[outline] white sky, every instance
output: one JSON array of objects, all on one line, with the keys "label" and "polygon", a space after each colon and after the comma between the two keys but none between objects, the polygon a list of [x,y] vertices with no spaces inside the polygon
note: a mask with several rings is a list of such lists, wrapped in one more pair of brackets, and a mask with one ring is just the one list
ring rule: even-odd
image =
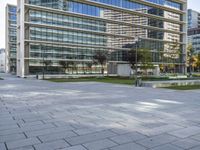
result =
[{"label": "white sky", "polygon": [[[7,3],[11,4],[15,4],[15,5],[17,4],[17,0],[0,0],[0,48],[5,48],[5,7]],[[188,0],[188,8],[190,8],[200,12],[200,9],[199,0]]]}]

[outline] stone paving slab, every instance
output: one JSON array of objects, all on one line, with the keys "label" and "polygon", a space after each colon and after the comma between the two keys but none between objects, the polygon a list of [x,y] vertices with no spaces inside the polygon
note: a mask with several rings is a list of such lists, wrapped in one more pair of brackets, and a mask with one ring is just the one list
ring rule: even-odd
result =
[{"label": "stone paving slab", "polygon": [[120,135],[115,136],[110,138],[111,140],[119,144],[123,144],[128,143],[135,141],[140,140],[147,138],[148,137],[136,132],[133,132],[131,133]]},{"label": "stone paving slab", "polygon": [[146,148],[142,146],[135,143],[130,143],[126,144],[123,144],[109,149],[112,150],[148,150]]},{"label": "stone paving slab", "polygon": [[21,147],[28,146],[41,143],[37,138],[29,138],[25,139],[19,140],[8,142],[6,142],[6,144],[8,148],[9,149],[20,148]]},{"label": "stone paving slab", "polygon": [[198,147],[191,148],[190,150],[200,150],[200,146],[196,146]]},{"label": "stone paving slab", "polygon": [[193,135],[200,133],[200,127],[194,126],[192,126],[190,127],[178,130],[171,132],[170,133],[170,134],[180,138],[186,138]]},{"label": "stone paving slab", "polygon": [[42,136],[43,135],[54,134],[63,132],[72,130],[73,128],[68,126],[64,126],[62,127],[53,127],[40,130],[35,130],[33,131],[29,130],[31,131],[25,131],[25,134],[29,137]]},{"label": "stone paving slab", "polygon": [[143,140],[137,141],[137,143],[142,145],[148,148],[153,148],[157,146],[163,145],[177,140],[177,138],[173,136],[167,134],[163,134],[161,135],[155,136],[147,138]]},{"label": "stone paving slab", "polygon": [[64,131],[56,133],[40,136],[37,137],[43,142],[45,142],[57,140],[67,138],[74,137],[78,135],[76,134],[72,131]]},{"label": "stone paving slab", "polygon": [[8,135],[0,136],[0,143],[8,142],[17,140],[26,139],[26,138],[25,134],[21,133],[19,134],[14,134]]},{"label": "stone paving slab", "polygon": [[158,150],[200,150],[200,98],[200,90],[183,91],[179,91],[164,89],[142,88],[136,88],[132,86],[98,83],[93,82],[85,83],[56,83],[32,79],[22,79],[6,74],[0,74],[5,79],[0,81],[0,150],[55,150],[59,149],[68,150]]},{"label": "stone paving slab", "polygon": [[38,150],[49,150],[62,149],[68,147],[69,147],[69,145],[66,141],[62,140],[54,140],[56,141],[42,143],[40,144],[34,145],[35,149]]},{"label": "stone paving slab", "polygon": [[104,139],[115,136],[116,134],[112,132],[107,130],[108,131],[102,131],[94,133],[84,135],[70,138],[65,138],[67,142],[71,144],[72,145],[82,144],[98,140]]},{"label": "stone paving slab", "polygon": [[108,139],[104,139],[102,140],[96,141],[88,143],[83,144],[84,146],[85,147],[89,150],[100,150],[112,147],[118,145],[112,141]]},{"label": "stone paving slab", "polygon": [[62,149],[60,150],[88,150],[81,145],[76,145],[78,146],[74,146]]},{"label": "stone paving slab", "polygon": [[200,134],[196,134],[192,136],[189,138],[196,140],[200,142]]},{"label": "stone paving slab", "polygon": [[33,146],[26,146],[22,147],[13,149],[11,150],[35,150]]},{"label": "stone paving slab", "polygon": [[197,146],[200,146],[200,141],[198,141],[188,138],[184,139],[181,139],[177,141],[172,143],[174,145],[183,149],[190,149]]},{"label": "stone paving slab", "polygon": [[162,145],[154,148],[150,150],[183,150],[180,148],[170,144],[165,144],[167,145]]}]

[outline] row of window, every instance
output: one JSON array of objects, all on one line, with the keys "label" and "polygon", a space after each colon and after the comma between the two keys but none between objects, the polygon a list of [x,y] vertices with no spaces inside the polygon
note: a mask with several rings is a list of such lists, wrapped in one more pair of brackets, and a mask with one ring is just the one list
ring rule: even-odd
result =
[{"label": "row of window", "polygon": [[17,21],[17,17],[16,12],[17,14],[17,8],[14,6],[8,6],[8,31],[9,47],[9,52],[10,62],[10,66],[11,68],[9,69],[13,71],[13,67],[17,66],[16,65],[16,44],[17,36],[16,29],[17,31],[16,26],[17,22],[15,21]]},{"label": "row of window", "polygon": [[[107,4],[116,6],[124,8],[135,9],[141,8],[140,7],[141,4],[139,4],[130,0],[93,0],[91,1],[95,1]],[[144,0],[146,1],[157,4],[165,6],[167,6],[177,9],[181,10],[181,8],[182,8],[180,3],[173,2],[169,0]]]},{"label": "row of window", "polygon": [[[88,15],[97,16],[101,17],[104,11],[104,9],[102,8],[86,4],[80,3],[81,2],[76,2],[72,0],[61,1],[49,0],[48,1],[42,0],[37,1],[33,0],[29,0],[29,3],[35,5],[43,6],[46,7],[50,7],[56,9],[60,9],[62,10],[74,12]],[[168,12],[163,10],[151,7],[141,4],[134,2],[130,0],[92,0],[95,1],[100,2],[102,3],[120,7],[126,9],[128,9],[136,11],[146,10],[146,13],[162,16],[164,15],[164,12]],[[166,0],[165,1],[163,4],[167,5],[171,5],[171,7],[175,6],[175,5],[176,4],[170,1]],[[162,14],[158,13],[151,13],[155,11],[155,10],[159,11],[158,10],[163,12]],[[180,3],[180,7],[181,9],[181,5]],[[152,0],[154,1],[156,0]],[[175,4],[173,5],[171,4]]]},{"label": "row of window", "polygon": [[[138,30],[135,31],[127,29],[122,32],[117,32],[114,30],[112,30],[106,33],[111,33],[114,35],[105,36],[107,35],[100,35],[96,33],[86,33],[78,31],[73,31],[63,30],[44,28],[34,27],[30,27],[30,38],[28,39],[34,40],[51,41],[56,42],[60,42],[77,43],[82,44],[97,45],[101,46],[114,45],[117,43],[121,45],[120,47],[128,43],[132,43],[133,41],[133,37],[137,36],[145,38],[148,37],[148,38],[165,40],[174,41],[180,41],[180,36],[175,34],[166,34],[162,32],[150,30],[146,31],[142,31]],[[130,37],[125,37],[113,36],[117,34],[124,35],[128,36]]]},{"label": "row of window", "polygon": [[[31,10],[30,12],[30,16],[29,21],[35,23],[52,25],[59,26],[71,27],[85,29],[106,32],[104,31],[109,30],[110,25],[119,27],[122,25],[117,24],[113,24],[107,23],[103,21],[94,20],[81,18],[79,17],[74,17],[63,15],[59,15],[55,13],[50,13],[38,11],[35,11]],[[182,30],[180,25],[157,20],[155,19],[149,19],[144,17],[140,17],[128,14],[116,12],[115,11],[107,10],[104,15],[104,18],[113,20],[117,21],[121,21],[129,23],[137,24],[142,25],[151,26],[174,31],[180,31]],[[130,26],[123,26],[127,28],[133,28]],[[119,31],[124,29],[122,27]]]},{"label": "row of window", "polygon": [[17,18],[16,14],[9,14],[9,20],[16,21],[17,19]]},{"label": "row of window", "polygon": [[88,34],[86,33],[77,32],[73,32],[61,30],[51,29],[43,28],[39,28],[31,27],[30,30],[30,39],[33,40],[51,41],[56,42],[80,43],[81,44],[98,45],[100,45],[105,46],[107,42],[106,43],[106,39],[104,36]]},{"label": "row of window", "polygon": [[17,8],[14,6],[8,6],[8,11],[12,13],[16,13],[17,12]]},{"label": "row of window", "polygon": [[[33,58],[38,58],[61,59],[68,59],[87,60],[91,60],[94,58],[93,57],[97,51],[108,51],[107,49],[99,48],[92,48],[72,47],[59,47],[48,45],[31,44],[30,47],[30,57]],[[169,47],[170,46],[165,44],[160,50],[158,49],[154,51],[152,51],[152,61],[155,62],[164,62],[168,63],[172,61],[179,61],[180,63],[180,58],[183,58],[178,55],[184,56],[183,55],[185,54],[178,54],[174,49],[170,49]],[[111,60],[116,61],[127,61],[127,51],[113,51],[115,52],[111,52],[110,56]],[[149,46],[151,46],[147,44],[151,42],[146,42],[141,45],[142,48],[145,48]],[[157,45],[153,45],[155,46],[159,46],[157,42]],[[173,55],[176,57],[171,57]]]},{"label": "row of window", "polygon": [[105,32],[106,30],[106,24],[104,22],[92,20],[79,18],[75,17],[66,16],[62,15],[58,15],[54,13],[49,13],[37,11],[30,11],[30,16],[29,21],[33,23],[43,24],[59,26],[69,27],[85,29],[90,30],[97,31],[101,31]]}]

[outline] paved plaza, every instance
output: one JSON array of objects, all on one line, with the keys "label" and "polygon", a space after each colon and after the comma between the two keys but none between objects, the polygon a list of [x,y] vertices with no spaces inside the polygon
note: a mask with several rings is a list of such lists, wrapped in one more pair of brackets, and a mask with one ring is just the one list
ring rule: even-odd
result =
[{"label": "paved plaza", "polygon": [[101,83],[56,83],[32,79],[22,79],[9,75],[1,74],[5,80],[0,80],[0,150],[86,150],[200,150],[200,90],[188,91],[179,91],[164,89],[142,88],[136,88],[131,86]]}]

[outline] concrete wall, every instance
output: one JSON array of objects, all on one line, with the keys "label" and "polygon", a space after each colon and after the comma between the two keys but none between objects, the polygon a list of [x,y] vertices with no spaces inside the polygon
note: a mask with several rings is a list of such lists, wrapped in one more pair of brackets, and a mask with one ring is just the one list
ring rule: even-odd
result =
[{"label": "concrete wall", "polygon": [[108,67],[107,68],[108,74],[113,75],[117,74],[117,63],[113,62],[109,62],[111,63],[108,63]]},{"label": "concrete wall", "polygon": [[132,71],[132,70],[129,64],[118,64],[117,67],[117,72],[118,76],[130,76],[130,75]]},{"label": "concrete wall", "polygon": [[9,31],[8,27],[9,29],[8,23],[9,25],[8,21],[8,17],[9,19],[8,14],[8,6],[7,4],[5,11],[6,11],[5,16],[5,71],[6,73],[10,72],[10,65],[9,61],[10,63],[9,58],[9,44],[8,41],[9,43],[8,34],[8,29]]},{"label": "concrete wall", "polygon": [[[118,64],[117,67],[117,75],[120,76],[126,77],[129,76],[134,73],[134,70],[132,70],[129,64]],[[159,76],[160,74],[160,69],[158,65],[155,65],[155,68],[153,70],[151,69],[148,70],[148,72],[152,72],[154,76]],[[139,67],[138,70],[139,71],[140,71]]]},{"label": "concrete wall", "polygon": [[0,72],[5,72],[5,52],[3,52],[1,53],[0,51]]}]

